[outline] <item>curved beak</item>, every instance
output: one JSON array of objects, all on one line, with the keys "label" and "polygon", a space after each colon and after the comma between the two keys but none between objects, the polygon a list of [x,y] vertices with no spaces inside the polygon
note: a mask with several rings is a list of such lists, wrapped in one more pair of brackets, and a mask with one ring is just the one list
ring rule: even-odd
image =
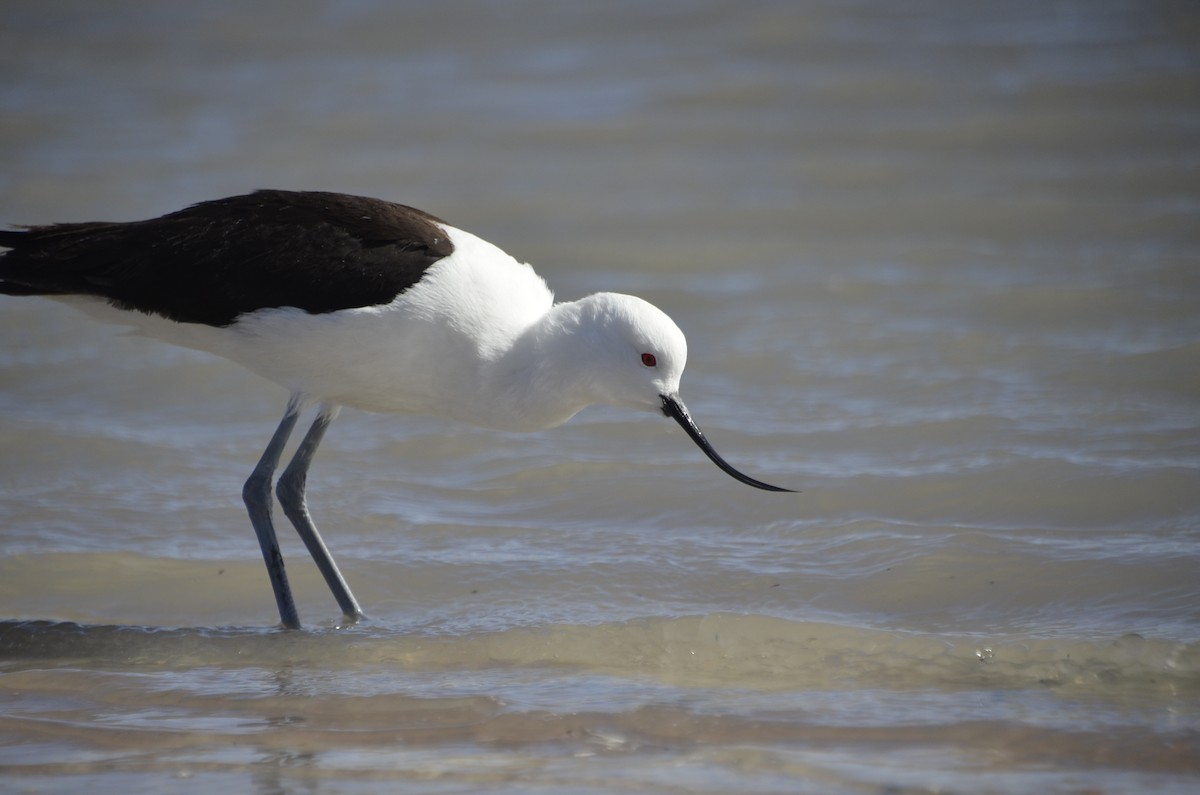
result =
[{"label": "curved beak", "polygon": [[752,478],[740,472],[722,458],[709,442],[691,417],[683,403],[674,395],[661,395],[663,413],[677,422],[691,438],[717,466],[736,480],[759,489],[778,492],[793,492],[793,490],[770,485]]}]

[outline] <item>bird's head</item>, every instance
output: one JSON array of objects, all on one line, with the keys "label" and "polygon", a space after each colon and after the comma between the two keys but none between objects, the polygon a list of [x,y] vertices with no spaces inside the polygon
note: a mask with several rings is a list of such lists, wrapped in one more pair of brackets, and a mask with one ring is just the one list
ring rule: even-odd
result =
[{"label": "bird's head", "polygon": [[687,344],[683,333],[669,317],[655,306],[637,297],[612,293],[597,293],[577,302],[579,312],[577,333],[585,338],[586,371],[592,375],[587,386],[597,402],[619,407],[651,411],[661,411],[662,396],[676,394],[687,359]]},{"label": "bird's head", "polygon": [[599,293],[577,302],[579,326],[577,332],[588,339],[584,348],[591,359],[585,370],[592,375],[588,388],[595,401],[615,406],[659,412],[675,420],[712,461],[730,476],[753,487],[771,491],[791,491],[758,481],[738,471],[718,454],[691,417],[679,396],[679,384],[687,359],[687,343],[682,331],[665,313],[643,299],[621,294]]}]

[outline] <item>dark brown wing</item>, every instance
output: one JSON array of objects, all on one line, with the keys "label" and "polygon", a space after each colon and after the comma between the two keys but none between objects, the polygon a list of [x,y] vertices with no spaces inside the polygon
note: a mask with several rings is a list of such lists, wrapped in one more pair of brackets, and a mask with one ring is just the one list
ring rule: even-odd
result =
[{"label": "dark brown wing", "polygon": [[69,223],[0,232],[0,246],[12,249],[0,257],[0,293],[57,295],[82,294],[106,298],[120,308],[161,315],[176,321],[226,326],[245,313],[265,308],[295,307],[313,314],[388,303],[419,280],[428,267],[454,251],[438,218],[409,207],[380,200],[335,193],[264,190],[245,195],[205,202],[152,220],[124,223]]}]

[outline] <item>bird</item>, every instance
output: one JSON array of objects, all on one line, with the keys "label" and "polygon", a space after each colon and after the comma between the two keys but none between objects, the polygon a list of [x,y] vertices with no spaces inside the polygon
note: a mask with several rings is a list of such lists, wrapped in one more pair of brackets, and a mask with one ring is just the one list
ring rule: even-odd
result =
[{"label": "bird", "polygon": [[[301,625],[272,520],[272,492],[306,546],[349,625],[365,617],[310,516],[306,498],[307,472],[319,445],[341,408],[438,416],[500,431],[535,432],[560,425],[588,405],[599,404],[659,413],[674,420],[721,470],[744,484],[771,492],[793,491],[750,478],[724,460],[697,426],[678,393],[688,351],[684,333],[663,311],[639,297],[606,291],[559,303],[536,271],[487,241],[414,207],[379,199],[324,191],[261,190],[198,203],[153,219],[129,222],[81,222],[13,227],[0,233],[0,295],[47,297],[71,305],[102,322],[122,324],[143,335],[228,358],[290,391],[283,416],[244,486],[242,496],[260,546],[283,628],[298,629]],[[301,413],[315,405],[315,418],[280,476],[274,476]]]}]

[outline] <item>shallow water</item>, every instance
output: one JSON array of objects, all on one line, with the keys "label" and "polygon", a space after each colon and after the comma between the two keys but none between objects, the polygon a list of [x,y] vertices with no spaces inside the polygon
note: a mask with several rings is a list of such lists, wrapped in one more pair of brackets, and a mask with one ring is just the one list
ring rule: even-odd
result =
[{"label": "shallow water", "polygon": [[15,3],[0,7],[0,220],[12,223],[149,217],[197,201],[265,186],[352,191],[412,203],[482,235],[535,265],[564,299],[603,289],[641,294],[671,314],[690,337],[683,396],[707,435],[736,467],[803,493],[767,495],[725,478],[670,422],[597,407],[557,430],[522,437],[424,419],[342,413],[310,477],[310,505],[369,619],[347,629],[296,539],[282,538],[306,631],[282,632],[238,493],[286,402],[284,391],[222,360],[126,336],[48,300],[0,298],[0,790],[122,792],[1193,792],[1200,780],[1200,199],[1200,14],[1179,3],[875,3],[435,4]]}]

